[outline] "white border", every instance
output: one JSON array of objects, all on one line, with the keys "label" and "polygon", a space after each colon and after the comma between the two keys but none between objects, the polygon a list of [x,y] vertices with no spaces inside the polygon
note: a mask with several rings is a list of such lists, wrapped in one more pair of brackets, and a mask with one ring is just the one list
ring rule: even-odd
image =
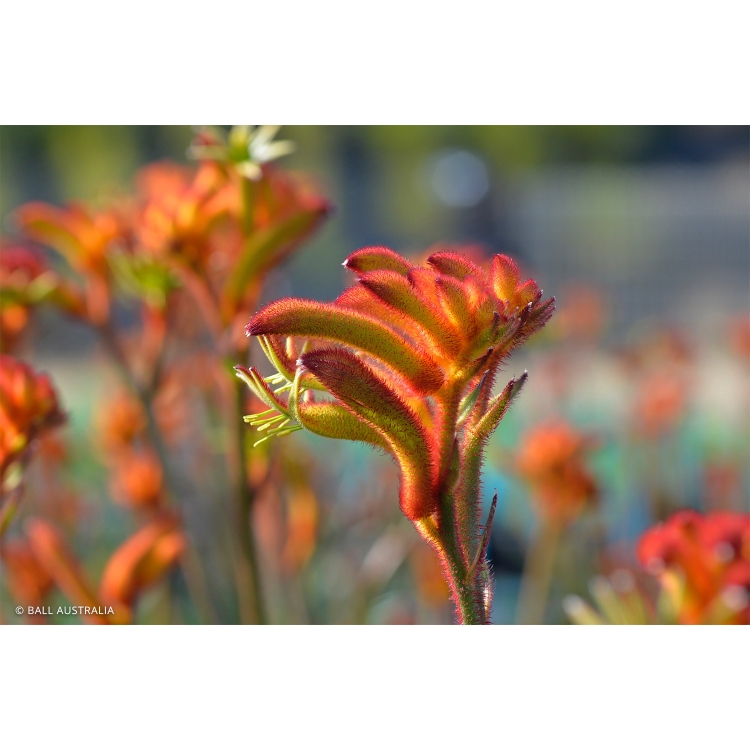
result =
[{"label": "white border", "polygon": [[4,747],[48,747],[73,741],[112,747],[172,747],[343,748],[532,748],[567,747],[620,749],[738,747],[747,736],[746,677],[750,669],[747,629],[739,627],[498,627],[476,628],[408,626],[316,627],[148,626],[121,628],[7,626],[0,629],[3,669],[0,691],[3,719],[0,731]]},{"label": "white border", "polygon": [[631,0],[624,2],[531,0],[520,2],[382,0],[368,5],[336,0],[232,3],[220,0],[209,3],[132,0],[125,5],[76,0],[63,3],[39,0],[6,4],[3,11],[4,34],[0,52],[2,124],[96,124],[280,122],[291,124],[648,124],[746,124],[750,119],[747,91],[747,35],[740,4],[729,0],[692,4],[670,0]]}]

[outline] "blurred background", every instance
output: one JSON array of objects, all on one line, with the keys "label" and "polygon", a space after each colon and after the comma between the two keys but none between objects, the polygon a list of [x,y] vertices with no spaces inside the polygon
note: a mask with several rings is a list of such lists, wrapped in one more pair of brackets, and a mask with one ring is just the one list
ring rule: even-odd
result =
[{"label": "blurred background", "polygon": [[[282,161],[284,168],[306,172],[334,206],[334,213],[301,248],[267,277],[260,302],[291,295],[333,300],[351,281],[340,264],[350,252],[365,245],[385,245],[417,259],[434,249],[468,246],[477,257],[506,252],[559,303],[552,322],[507,363],[507,378],[529,370],[529,383],[486,449],[485,504],[497,490],[498,508],[490,551],[495,577],[494,623],[516,622],[522,573],[543,519],[534,465],[555,460],[555,434],[572,444],[578,473],[586,479],[586,505],[568,521],[558,541],[541,622],[567,622],[561,603],[565,594],[585,594],[595,574],[636,568],[634,544],[643,531],[677,509],[750,511],[750,133],[748,127],[289,127],[280,136],[296,142],[296,151]],[[254,513],[269,621],[282,623],[451,623],[446,589],[429,551],[397,509],[397,471],[387,458],[361,446],[294,433],[263,459],[270,464],[280,449],[277,477],[257,498]],[[52,514],[69,527],[71,542],[94,579],[133,521],[112,498],[111,483],[96,446],[95,423],[114,381],[88,328],[48,309],[41,310],[18,356],[52,375],[70,419],[66,429],[65,499]],[[184,163],[193,131],[188,127],[4,127],[0,129],[0,212],[3,236],[15,235],[14,209],[29,201],[98,203],[129,190],[139,167],[166,158]],[[228,590],[226,553],[217,530],[223,524],[207,481],[182,509],[202,560],[218,621],[236,621],[236,606]],[[170,621],[197,622],[178,569],[168,584],[175,604]],[[138,604],[138,622],[164,621],[163,589],[156,587]],[[23,513],[49,513],[50,498],[28,492]],[[0,586],[0,617],[9,622],[14,601],[4,580]],[[127,326],[128,310],[117,313]]]}]

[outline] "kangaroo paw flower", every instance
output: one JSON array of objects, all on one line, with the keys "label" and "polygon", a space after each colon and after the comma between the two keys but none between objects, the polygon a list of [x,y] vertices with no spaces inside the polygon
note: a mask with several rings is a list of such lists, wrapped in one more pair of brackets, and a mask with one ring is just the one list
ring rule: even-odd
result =
[{"label": "kangaroo paw flower", "polygon": [[[470,624],[489,623],[491,584],[486,555],[496,498],[480,533],[482,455],[484,446],[526,381],[526,373],[514,379],[493,399],[492,390],[500,367],[511,351],[544,325],[554,311],[554,298],[543,300],[535,280],[522,280],[518,267],[508,256],[496,256],[487,270],[458,253],[442,252],[431,255],[424,266],[417,266],[386,247],[366,247],[352,254],[343,265],[354,273],[358,281],[331,304],[299,299],[282,299],[261,309],[246,326],[247,336],[258,336],[263,350],[277,372],[266,379],[256,370],[237,367],[237,373],[269,409],[245,419],[267,437],[303,429],[323,436],[364,442],[383,449],[397,461],[401,474],[400,508],[438,555],[455,603],[458,622]],[[330,400],[315,400],[313,393],[326,391]]]}]

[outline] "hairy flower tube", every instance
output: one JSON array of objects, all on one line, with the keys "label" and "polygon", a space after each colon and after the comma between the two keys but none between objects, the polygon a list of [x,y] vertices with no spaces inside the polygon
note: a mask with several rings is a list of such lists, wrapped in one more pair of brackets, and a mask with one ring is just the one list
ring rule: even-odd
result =
[{"label": "hairy flower tube", "polygon": [[400,508],[437,553],[455,603],[459,623],[488,624],[492,593],[486,554],[495,502],[481,531],[481,477],[484,446],[526,380],[526,374],[509,382],[497,396],[491,395],[499,369],[512,350],[545,324],[554,310],[554,299],[544,300],[534,280],[522,281],[516,264],[507,256],[496,255],[487,271],[458,253],[438,251],[419,267],[385,247],[368,247],[351,254],[344,265],[357,276],[357,282],[332,303],[285,298],[260,309],[246,327],[247,336],[256,336],[277,373],[265,379],[255,368],[236,367],[237,373],[269,409],[245,419],[265,434],[259,441],[303,429],[327,437],[360,441],[377,447],[394,457],[400,469]]}]

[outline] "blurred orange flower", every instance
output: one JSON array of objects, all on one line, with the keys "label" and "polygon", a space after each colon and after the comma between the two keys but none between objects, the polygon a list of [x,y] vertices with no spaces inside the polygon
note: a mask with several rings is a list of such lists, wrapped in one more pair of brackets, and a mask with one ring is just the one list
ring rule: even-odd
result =
[{"label": "blurred orange flower", "polygon": [[159,504],[162,497],[163,478],[162,467],[156,454],[151,451],[130,451],[119,455],[114,468],[111,481],[111,489],[115,500],[124,505],[134,508],[154,507]]},{"label": "blurred orange flower", "polygon": [[128,620],[132,618],[132,607],[137,596],[145,589],[162,577],[177,562],[184,551],[186,544],[185,536],[180,529],[178,518],[170,515],[164,515],[139,530],[117,549],[110,558],[103,573],[99,590],[101,601],[114,607],[116,613],[124,613]]},{"label": "blurred orange flower", "polygon": [[[204,379],[211,376],[211,370],[215,369],[215,363],[205,362],[207,358],[196,355],[177,366],[173,366],[164,374],[154,401],[155,418],[161,433],[168,444],[172,446],[191,435],[191,429],[195,429],[192,422],[194,415],[193,411],[195,403],[193,392],[194,385]],[[218,390],[214,383],[214,395]]]},{"label": "blurred orange flower", "polygon": [[286,521],[287,529],[286,541],[282,554],[282,561],[289,572],[296,572],[303,568],[308,561],[315,549],[317,538],[319,507],[318,501],[314,493],[306,482],[296,482],[290,491],[287,501]]},{"label": "blurred orange flower", "polygon": [[80,612],[81,617],[84,621],[96,624],[106,624],[110,621],[103,612],[92,586],[77,560],[68,547],[59,531],[52,524],[37,518],[29,518],[24,526],[35,559],[60,590],[75,606],[89,608],[89,612]]},{"label": "blurred orange flower", "polygon": [[672,601],[677,621],[682,624],[695,624],[717,622],[750,624],[750,514],[719,512],[704,516],[686,509],[675,514],[665,522],[647,531],[640,539],[637,551],[639,560],[650,573],[657,577]]},{"label": "blurred orange flower", "polygon": [[127,391],[121,390],[109,396],[98,408],[95,419],[97,431],[100,443],[106,452],[114,454],[129,450],[136,438],[146,430],[146,416],[140,402]]},{"label": "blurred orange flower", "polygon": [[135,226],[135,242],[154,255],[165,257],[170,256],[199,270],[211,270],[212,255],[217,249],[212,240],[211,230],[216,221],[224,216],[238,217],[240,209],[240,193],[237,185],[230,182],[221,168],[210,162],[203,163],[196,172],[171,162],[160,162],[146,166],[139,172],[136,181],[142,207],[137,216]]},{"label": "blurred orange flower", "polygon": [[47,271],[44,262],[40,255],[29,248],[25,246],[0,244],[0,296],[0,348],[6,352],[11,351],[20,335],[28,323],[30,315],[30,301],[26,298],[29,285]]},{"label": "blurred orange flower", "polygon": [[72,268],[84,274],[107,275],[106,251],[113,240],[127,235],[127,224],[123,215],[113,210],[94,211],[78,203],[72,203],[64,210],[42,202],[32,202],[24,205],[16,211],[16,217],[21,227],[29,237],[56,250],[66,259]]},{"label": "blurred orange flower", "polygon": [[[0,559],[3,563],[6,571],[8,587],[15,601],[24,606],[42,607],[46,597],[53,588],[53,581],[47,572],[39,563],[35,556],[29,543],[24,539],[14,539],[4,543],[0,550]],[[43,621],[43,616],[31,616],[33,621]]]},{"label": "blurred orange flower", "polygon": [[112,209],[96,211],[78,203],[69,204],[67,208],[61,209],[42,202],[31,202],[17,209],[16,218],[26,236],[53,249],[66,259],[71,268],[83,275],[85,283],[82,290],[67,284],[61,284],[54,297],[55,301],[69,313],[84,316],[95,325],[104,325],[109,317],[111,298],[111,271],[107,254],[115,244],[126,245],[130,236],[128,210]]},{"label": "blurred orange flower", "polygon": [[30,366],[8,355],[0,355],[0,484],[2,483],[11,464],[21,459],[32,440],[45,430],[62,423],[65,417],[59,406],[56,394],[48,376],[36,373]]},{"label": "blurred orange flower", "polygon": [[568,423],[558,421],[540,425],[527,432],[522,441],[520,450],[516,458],[516,470],[529,483],[538,511],[548,520],[563,524],[571,521],[581,513],[585,507],[596,499],[598,492],[596,481],[585,465],[585,457],[591,446],[591,440],[578,432]]}]

